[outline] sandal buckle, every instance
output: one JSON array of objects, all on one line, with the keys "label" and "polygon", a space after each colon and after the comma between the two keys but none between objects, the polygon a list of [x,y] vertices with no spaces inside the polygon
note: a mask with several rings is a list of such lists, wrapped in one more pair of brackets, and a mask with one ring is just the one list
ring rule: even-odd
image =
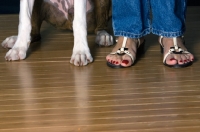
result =
[{"label": "sandal buckle", "polygon": [[118,49],[117,53],[118,55],[122,55],[126,54],[126,53],[128,50],[128,48],[123,47],[119,49]]},{"label": "sandal buckle", "polygon": [[179,46],[178,49],[175,49],[175,47],[170,47],[170,51],[174,54],[182,54],[184,52]]}]

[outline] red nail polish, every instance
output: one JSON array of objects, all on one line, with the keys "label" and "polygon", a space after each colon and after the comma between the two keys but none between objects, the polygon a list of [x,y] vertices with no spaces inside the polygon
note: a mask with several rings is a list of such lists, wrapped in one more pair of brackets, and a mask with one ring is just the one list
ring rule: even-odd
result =
[{"label": "red nail polish", "polygon": [[180,62],[183,62],[181,59]]},{"label": "red nail polish", "polygon": [[176,59],[172,58],[169,60],[172,61]]},{"label": "red nail polish", "polygon": [[115,64],[115,61],[113,61],[113,64]]},{"label": "red nail polish", "polygon": [[121,62],[127,65],[129,62],[128,60],[124,60]]},{"label": "red nail polish", "polygon": [[116,64],[119,64],[119,62],[116,62]]},{"label": "red nail polish", "polygon": [[187,62],[187,60],[184,60],[184,62]]}]

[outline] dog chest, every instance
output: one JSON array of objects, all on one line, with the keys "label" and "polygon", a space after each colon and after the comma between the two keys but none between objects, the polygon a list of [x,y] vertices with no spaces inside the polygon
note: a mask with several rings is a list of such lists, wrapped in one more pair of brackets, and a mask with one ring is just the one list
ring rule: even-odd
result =
[{"label": "dog chest", "polygon": [[[58,28],[65,29],[72,29],[72,23],[74,15],[74,0],[43,0],[43,5],[41,11],[42,16],[44,16],[44,20],[48,22]],[[87,0],[86,10],[87,12],[87,24],[89,25],[91,25],[87,27],[92,29],[90,30],[93,30],[95,26],[94,5],[94,4],[93,0]],[[87,29],[89,30],[91,29]]]},{"label": "dog chest", "polygon": [[[55,8],[53,9],[55,9],[62,13],[66,19],[68,19],[70,14],[73,14],[74,12],[74,0],[45,0],[43,1],[49,4]],[[87,0],[86,10],[87,12],[91,12],[93,8],[94,5],[93,4],[90,0]]]}]

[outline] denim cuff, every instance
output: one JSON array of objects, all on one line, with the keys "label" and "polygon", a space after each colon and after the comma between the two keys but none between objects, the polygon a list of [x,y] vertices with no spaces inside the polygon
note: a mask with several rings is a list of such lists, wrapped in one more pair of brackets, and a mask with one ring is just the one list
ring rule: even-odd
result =
[{"label": "denim cuff", "polygon": [[185,28],[180,31],[174,32],[168,32],[160,30],[152,29],[152,33],[159,36],[162,36],[170,38],[174,37],[178,37],[183,35],[186,29]]},{"label": "denim cuff", "polygon": [[122,36],[130,38],[140,38],[144,36],[146,36],[146,35],[151,33],[150,28],[148,28],[144,30],[139,34],[131,33],[132,32],[120,31],[114,31],[114,35],[117,36]]}]

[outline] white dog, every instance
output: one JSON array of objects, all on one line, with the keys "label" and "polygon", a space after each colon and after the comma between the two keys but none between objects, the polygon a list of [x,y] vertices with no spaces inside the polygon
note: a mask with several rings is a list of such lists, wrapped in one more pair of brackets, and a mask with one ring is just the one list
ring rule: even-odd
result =
[{"label": "white dog", "polygon": [[[12,36],[7,38],[2,42],[2,46],[6,48],[11,48],[7,53],[5,57],[6,60],[11,61],[17,60],[21,60],[26,58],[26,53],[28,49],[31,42],[31,33],[32,27],[31,22],[32,12],[33,14],[34,2],[37,0],[20,0],[20,9],[19,20],[18,35],[16,36]],[[93,61],[87,41],[87,5],[89,0],[61,0],[69,3],[70,2],[73,4],[74,8],[73,30],[74,38],[74,44],[73,51],[70,62],[71,63],[77,66],[84,66]],[[113,44],[113,40],[111,35],[109,35],[106,31],[102,30],[97,32],[97,39],[98,43],[106,43],[106,45],[111,45]],[[43,0],[50,2],[56,0]],[[68,20],[67,16],[66,17]]]}]

